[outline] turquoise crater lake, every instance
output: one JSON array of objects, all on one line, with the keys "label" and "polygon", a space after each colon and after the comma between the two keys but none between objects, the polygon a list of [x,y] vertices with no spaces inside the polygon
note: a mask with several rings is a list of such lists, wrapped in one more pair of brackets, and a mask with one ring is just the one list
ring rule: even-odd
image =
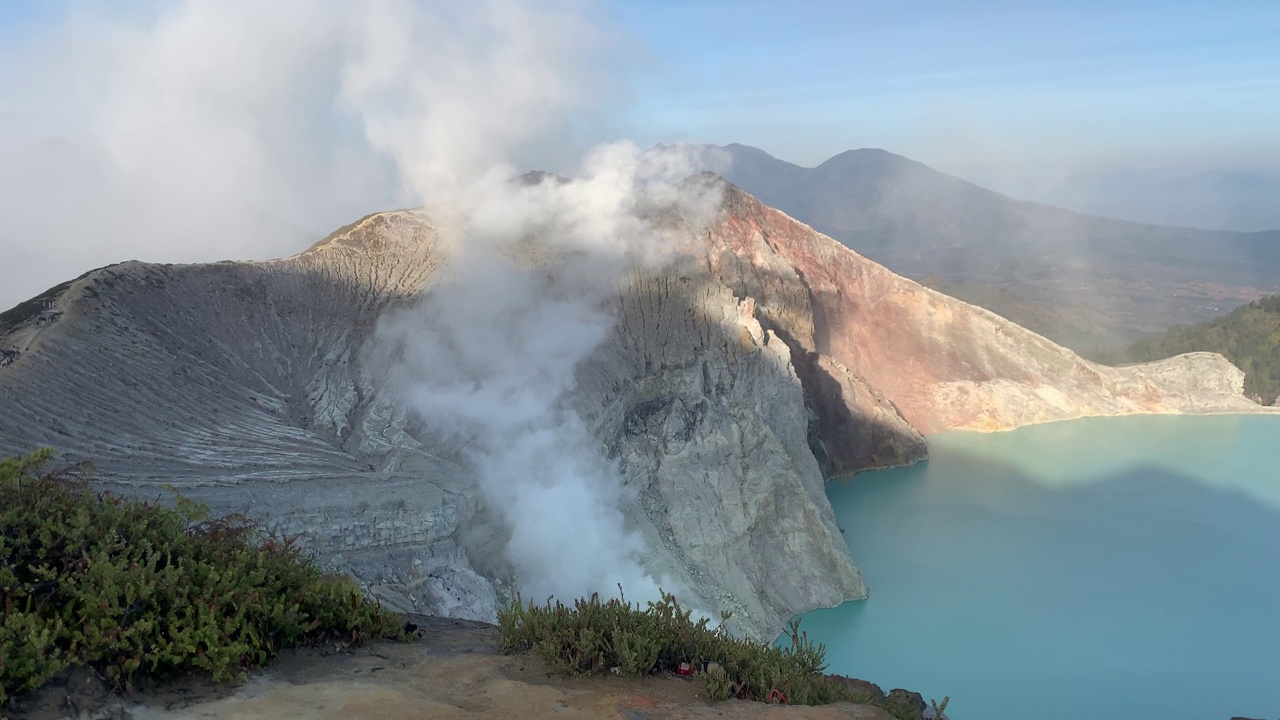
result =
[{"label": "turquoise crater lake", "polygon": [[865,474],[827,487],[847,542],[871,589],[869,600],[804,614],[801,628],[828,647],[829,671],[869,679],[885,688],[906,687],[938,699],[949,693],[955,720],[1208,719],[1236,716],[1280,718],[1280,416],[1144,416],[1068,421],[995,434],[949,433],[930,438],[931,460],[910,468]]}]

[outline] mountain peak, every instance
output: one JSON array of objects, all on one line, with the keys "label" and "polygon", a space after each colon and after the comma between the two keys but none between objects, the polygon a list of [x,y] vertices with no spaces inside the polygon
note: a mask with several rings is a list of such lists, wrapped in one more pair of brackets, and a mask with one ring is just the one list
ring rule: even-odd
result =
[{"label": "mountain peak", "polygon": [[747,155],[777,160],[777,158],[763,149],[752,146],[739,143],[731,143],[727,145],[721,146],[724,150],[728,151],[736,156]]},{"label": "mountain peak", "polygon": [[922,163],[880,148],[861,148],[844,151],[830,158],[814,169],[819,171],[823,168],[838,167],[855,164],[859,166],[882,168],[886,169],[907,167],[932,169]]}]

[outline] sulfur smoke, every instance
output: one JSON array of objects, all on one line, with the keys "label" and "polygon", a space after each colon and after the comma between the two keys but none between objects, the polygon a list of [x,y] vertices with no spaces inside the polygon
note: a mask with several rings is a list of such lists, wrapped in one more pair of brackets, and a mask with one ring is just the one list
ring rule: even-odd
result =
[{"label": "sulfur smoke", "polygon": [[[474,470],[488,507],[510,533],[505,553],[521,589],[533,597],[609,592],[619,583],[635,601],[653,597],[664,580],[645,571],[643,542],[623,521],[629,491],[570,401],[578,366],[610,335],[620,276],[629,268],[659,266],[672,250],[670,240],[647,220],[678,204],[682,213],[709,213],[716,199],[679,185],[696,165],[679,151],[644,152],[625,142],[600,145],[573,162],[586,117],[599,115],[612,90],[615,38],[592,3],[576,0],[376,0],[359,4],[333,0],[184,0],[175,3],[69,4],[60,22],[0,51],[0,161],[0,248],[13,261],[0,270],[0,304],[7,306],[94,265],[128,259],[187,261],[279,256],[364,213],[396,207],[419,207],[453,226],[447,274],[422,302],[385,319],[376,340],[400,360],[393,374],[405,401],[427,429]],[[521,171],[541,162],[559,163],[570,176],[517,179]]]},{"label": "sulfur smoke", "polygon": [[[613,331],[611,307],[626,269],[660,263],[671,241],[643,218],[648,212],[672,205],[676,187],[631,146],[613,146],[598,151],[581,180],[545,177],[535,184],[506,183],[477,200],[447,276],[417,307],[388,317],[378,334],[399,360],[396,374],[410,406],[427,423],[429,432],[457,449],[478,477],[486,501],[507,528],[506,561],[514,568],[519,589],[534,599],[616,593],[619,583],[630,600],[657,599],[659,589],[680,590],[670,579],[654,577],[645,568],[643,539],[626,528],[622,506],[633,500],[621,476],[570,401],[578,367]],[[683,212],[706,211],[711,197],[694,192],[679,196]]]},{"label": "sulfur smoke", "polygon": [[433,434],[451,443],[478,476],[486,502],[510,533],[504,552],[520,589],[532,597],[573,597],[623,588],[632,600],[656,599],[660,585],[675,591],[669,580],[652,577],[645,569],[641,536],[626,528],[621,506],[629,500],[620,475],[569,401],[578,366],[611,332],[610,302],[627,267],[660,264],[669,250],[667,239],[645,218],[677,203],[694,212],[705,211],[708,198],[678,191],[677,183],[693,172],[693,161],[675,152],[643,153],[628,143],[607,144],[591,151],[571,179],[546,175],[517,180],[510,158],[523,145],[541,140],[586,99],[590,79],[578,75],[604,34],[565,7],[496,1],[458,15],[417,13],[408,5],[384,5],[365,19],[362,48],[342,74],[342,101],[359,116],[370,144],[395,162],[406,190],[437,214],[460,218],[446,278],[415,308],[386,319],[378,334],[400,360],[396,375],[409,405]]}]

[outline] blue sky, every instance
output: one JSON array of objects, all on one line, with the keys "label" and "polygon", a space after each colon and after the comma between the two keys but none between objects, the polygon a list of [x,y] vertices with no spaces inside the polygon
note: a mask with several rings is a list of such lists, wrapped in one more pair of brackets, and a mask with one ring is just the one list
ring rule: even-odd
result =
[{"label": "blue sky", "polygon": [[1215,165],[1280,164],[1280,2],[886,2],[710,0],[614,0],[616,22],[647,48],[648,56],[637,79],[627,130],[643,140],[679,137],[704,142],[753,144],[798,163],[813,164],[849,147],[878,146],[937,163],[969,160],[978,155],[1013,161],[1163,159]]},{"label": "blue sky", "polygon": [[[979,162],[1071,161],[1076,163],[1163,161],[1199,169],[1280,168],[1280,14],[1278,2],[945,2],[698,0],[602,0],[630,69],[613,129],[643,144],[678,141],[750,143],[796,163],[813,164],[850,147],[881,147],[943,166]],[[56,19],[65,3],[49,0],[0,0],[0,42],[11,42]]]}]

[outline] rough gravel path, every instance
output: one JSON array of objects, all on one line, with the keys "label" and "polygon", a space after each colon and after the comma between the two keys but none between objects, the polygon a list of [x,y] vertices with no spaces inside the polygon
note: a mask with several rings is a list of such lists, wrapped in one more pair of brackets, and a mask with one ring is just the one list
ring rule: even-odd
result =
[{"label": "rough gravel path", "polygon": [[775,718],[793,720],[889,720],[889,716],[876,707],[843,704],[823,707],[784,707],[737,701],[708,705],[700,696],[701,684],[668,675],[641,679],[603,678],[566,678],[548,672],[540,662],[529,656],[503,656],[497,650],[497,628],[484,623],[436,618],[414,618],[425,631],[423,639],[410,643],[379,642],[356,648],[318,647],[291,650],[237,688],[192,678],[119,698],[105,694],[102,686],[83,672],[63,678],[17,708],[14,717],[35,720],[72,717],[122,718],[233,718],[249,720],[292,718],[327,720],[426,718],[458,719],[483,718],[621,718],[625,720],[675,720],[709,718]]}]

